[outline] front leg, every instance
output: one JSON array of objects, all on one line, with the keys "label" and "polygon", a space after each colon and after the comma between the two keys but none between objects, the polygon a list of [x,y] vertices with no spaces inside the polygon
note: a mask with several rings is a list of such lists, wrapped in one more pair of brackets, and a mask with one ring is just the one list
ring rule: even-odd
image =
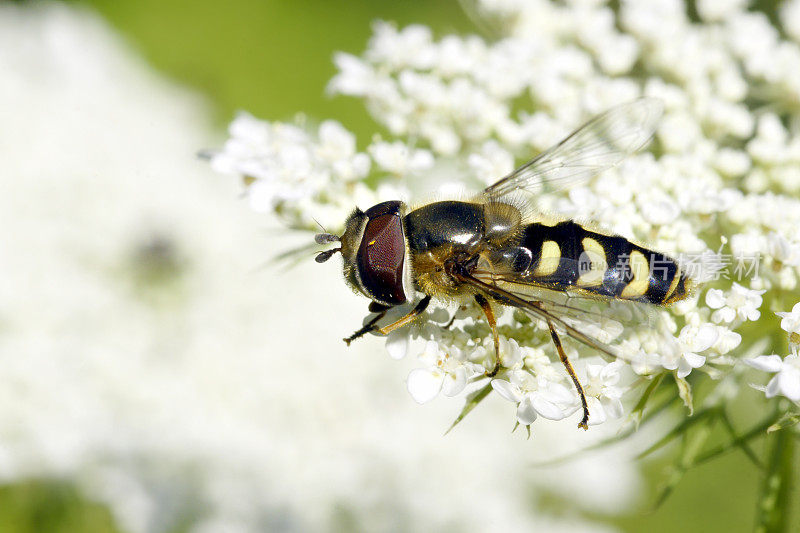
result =
[{"label": "front leg", "polygon": [[[348,337],[343,339],[345,343],[349,346],[352,341],[356,339],[361,337],[377,328],[376,327],[377,322],[381,320],[386,314],[389,308],[385,306],[383,309],[379,310],[377,315],[369,321],[361,328]],[[370,306],[370,311],[372,311],[372,303]]]},{"label": "front leg", "polygon": [[352,335],[344,340],[348,346],[354,340],[372,331],[385,335],[411,322],[426,310],[431,300],[431,296],[425,296],[410,312],[398,320],[381,328],[376,327],[377,322],[385,316],[389,308],[383,308],[380,313]]},{"label": "front leg", "polygon": [[384,327],[376,329],[377,332],[386,335],[394,330],[404,326],[414,320],[426,310],[431,300],[431,296],[425,296],[410,312],[398,320]]}]

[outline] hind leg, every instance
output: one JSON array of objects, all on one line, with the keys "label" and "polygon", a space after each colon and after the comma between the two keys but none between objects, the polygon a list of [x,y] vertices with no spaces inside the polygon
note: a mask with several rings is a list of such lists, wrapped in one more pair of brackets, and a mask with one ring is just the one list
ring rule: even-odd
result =
[{"label": "hind leg", "polygon": [[496,376],[499,371],[500,367],[499,334],[497,330],[496,319],[490,303],[485,297],[476,293],[475,298],[476,302],[480,305],[486,317],[491,329],[494,343],[495,361],[493,369],[485,374],[490,377]]},{"label": "hind leg", "polygon": [[548,321],[548,326],[554,343],[562,363],[573,382],[576,389],[580,397],[583,410],[583,417],[578,427],[587,431],[588,427],[589,412],[587,402],[583,388],[571,364],[564,351],[560,340],[556,332],[552,323]]}]

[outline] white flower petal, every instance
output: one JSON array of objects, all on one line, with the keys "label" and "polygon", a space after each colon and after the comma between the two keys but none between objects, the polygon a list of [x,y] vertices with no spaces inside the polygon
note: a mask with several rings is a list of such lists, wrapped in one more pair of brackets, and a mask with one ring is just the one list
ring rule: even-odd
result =
[{"label": "white flower petal", "polygon": [[592,364],[590,363],[586,365],[586,373],[589,379],[591,380],[600,376],[604,368],[604,366],[600,364]]},{"label": "white flower petal", "polygon": [[682,357],[679,361],[677,367],[677,377],[681,378],[685,378],[687,376],[691,373],[692,369],[691,365]]},{"label": "white flower petal", "polygon": [[567,405],[576,404],[578,400],[577,396],[573,388],[564,385],[560,383],[548,383],[545,388],[536,393],[549,401],[557,404],[566,406]]},{"label": "white flower petal", "polygon": [[717,352],[724,355],[738,346],[741,342],[742,338],[739,333],[724,328],[717,342],[715,343],[714,348]]},{"label": "white flower petal", "polygon": [[780,388],[779,375],[775,375],[769,382],[765,390],[765,394],[767,398],[771,398],[775,396],[780,393]]},{"label": "white flower petal", "polygon": [[530,396],[528,396],[519,403],[517,410],[517,419],[521,425],[530,425],[537,419],[537,413],[532,404]]},{"label": "white flower petal", "polygon": [[442,390],[443,394],[450,397],[458,395],[459,393],[463,391],[466,385],[466,370],[462,365],[453,371],[446,374],[443,381]]},{"label": "white flower petal", "polygon": [[796,315],[787,314],[781,321],[781,328],[786,331],[790,333],[795,332],[800,332],[800,317],[794,316]]},{"label": "white flower petal", "polygon": [[722,307],[725,303],[725,298],[722,290],[716,289],[709,289],[706,295],[706,305],[713,309],[718,309]]},{"label": "white flower petal", "polygon": [[652,354],[639,350],[630,356],[631,363],[631,367],[636,374],[641,375],[647,375],[652,373],[657,369],[663,366],[661,362],[661,357],[657,354]]},{"label": "white flower petal", "polygon": [[421,404],[427,403],[436,397],[441,390],[444,377],[443,372],[436,370],[419,368],[411,371],[407,378],[407,388],[413,399],[417,402]]},{"label": "white flower petal", "polygon": [[692,350],[699,352],[705,351],[712,347],[719,337],[719,332],[715,326],[711,324],[703,324],[697,332],[692,343]]},{"label": "white flower petal", "polygon": [[745,362],[749,365],[759,370],[767,372],[777,372],[781,369],[783,362],[780,356],[774,354],[772,355],[763,355],[752,358],[745,359]]},{"label": "white flower petal", "polygon": [[598,425],[604,423],[607,419],[604,407],[599,399],[595,397],[587,397],[587,402],[589,410],[589,416],[588,425]]},{"label": "white flower petal", "polygon": [[748,321],[755,321],[759,319],[761,315],[760,311],[756,309],[752,308],[745,308],[740,311]]},{"label": "white flower petal", "polygon": [[445,324],[450,321],[450,314],[445,308],[438,307],[429,313],[429,320],[435,322],[442,324]]},{"label": "white flower petal", "polygon": [[674,370],[678,368],[679,360],[680,358],[668,358],[662,357],[660,365],[664,368],[668,370]]},{"label": "white flower petal", "polygon": [[540,414],[543,417],[552,420],[560,420],[566,417],[568,415],[561,408],[547,398],[542,393],[536,392],[529,396],[532,405],[536,412]]},{"label": "white flower petal", "polygon": [[430,340],[425,343],[424,350],[418,357],[421,362],[430,366],[434,366],[438,364],[441,356],[441,352],[439,344],[435,340]]},{"label": "white flower petal", "polygon": [[698,368],[704,365],[706,360],[706,357],[697,354],[692,352],[687,352],[683,354],[683,357],[689,365],[693,368]]},{"label": "white flower petal", "polygon": [[736,317],[736,312],[732,308],[728,307],[724,307],[716,311],[712,315],[712,320],[715,322],[722,322],[729,323],[734,321]]},{"label": "white flower petal", "polygon": [[519,387],[507,381],[498,379],[494,379],[491,383],[493,388],[500,396],[509,401],[516,403],[522,402],[523,396],[519,388]]},{"label": "white flower petal", "polygon": [[782,395],[793,401],[800,401],[800,368],[799,368],[785,364],[783,368],[776,377],[778,383],[778,387]]},{"label": "white flower petal", "polygon": [[599,375],[605,386],[612,386],[618,383],[621,377],[620,372],[624,365],[622,361],[614,361],[614,362],[607,364],[602,370]]},{"label": "white flower petal", "polygon": [[410,341],[408,328],[402,328],[389,333],[386,339],[385,346],[391,358],[397,360],[404,358],[408,352]]},{"label": "white flower petal", "polygon": [[617,398],[607,398],[601,401],[607,415],[611,418],[617,419],[622,417],[624,413],[624,408],[622,402]]}]

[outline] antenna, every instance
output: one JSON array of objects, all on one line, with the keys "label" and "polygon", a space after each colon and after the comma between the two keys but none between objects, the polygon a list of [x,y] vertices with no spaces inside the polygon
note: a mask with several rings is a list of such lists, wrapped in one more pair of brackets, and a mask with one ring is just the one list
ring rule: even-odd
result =
[{"label": "antenna", "polygon": [[312,215],[312,220],[321,228],[324,233],[328,233],[327,229],[314,217]]},{"label": "antenna", "polygon": [[340,241],[340,237],[329,233],[321,233],[316,235],[315,236],[315,242],[320,245],[329,243],[331,242]]},{"label": "antenna", "polygon": [[325,251],[319,253],[315,258],[316,263],[323,263],[327,261],[330,257],[336,253],[341,251],[341,248],[337,248]]}]

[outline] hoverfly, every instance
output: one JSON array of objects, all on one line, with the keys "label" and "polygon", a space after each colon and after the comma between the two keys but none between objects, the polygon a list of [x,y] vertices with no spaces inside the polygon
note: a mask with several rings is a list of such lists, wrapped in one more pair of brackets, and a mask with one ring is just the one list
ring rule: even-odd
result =
[{"label": "hoverfly", "polygon": [[[486,375],[493,378],[500,368],[499,341],[493,306],[500,305],[515,307],[546,324],[560,358],[579,395],[584,413],[579,428],[588,429],[589,412],[583,388],[562,346],[559,332],[613,357],[614,350],[564,320],[566,307],[535,295],[538,289],[608,301],[616,300],[642,302],[665,306],[688,296],[691,280],[674,259],[615,235],[599,233],[570,220],[550,223],[513,197],[521,192],[536,193],[547,187],[568,187],[585,181],[647,145],[663,112],[660,100],[643,98],[611,108],[589,121],[554,146],[495,182],[469,201],[437,201],[411,210],[401,201],[384,201],[364,211],[356,208],[346,221],[342,236],[325,233],[315,236],[318,244],[340,241],[340,247],[319,253],[315,261],[322,263],[338,252],[342,253],[345,283],[372,300],[369,311],[379,314],[346,339],[346,344],[372,331],[384,335],[415,320],[433,300],[462,304],[473,299],[482,309],[493,334],[495,365]],[[417,301],[411,312],[383,328],[377,325],[389,308]]]}]

